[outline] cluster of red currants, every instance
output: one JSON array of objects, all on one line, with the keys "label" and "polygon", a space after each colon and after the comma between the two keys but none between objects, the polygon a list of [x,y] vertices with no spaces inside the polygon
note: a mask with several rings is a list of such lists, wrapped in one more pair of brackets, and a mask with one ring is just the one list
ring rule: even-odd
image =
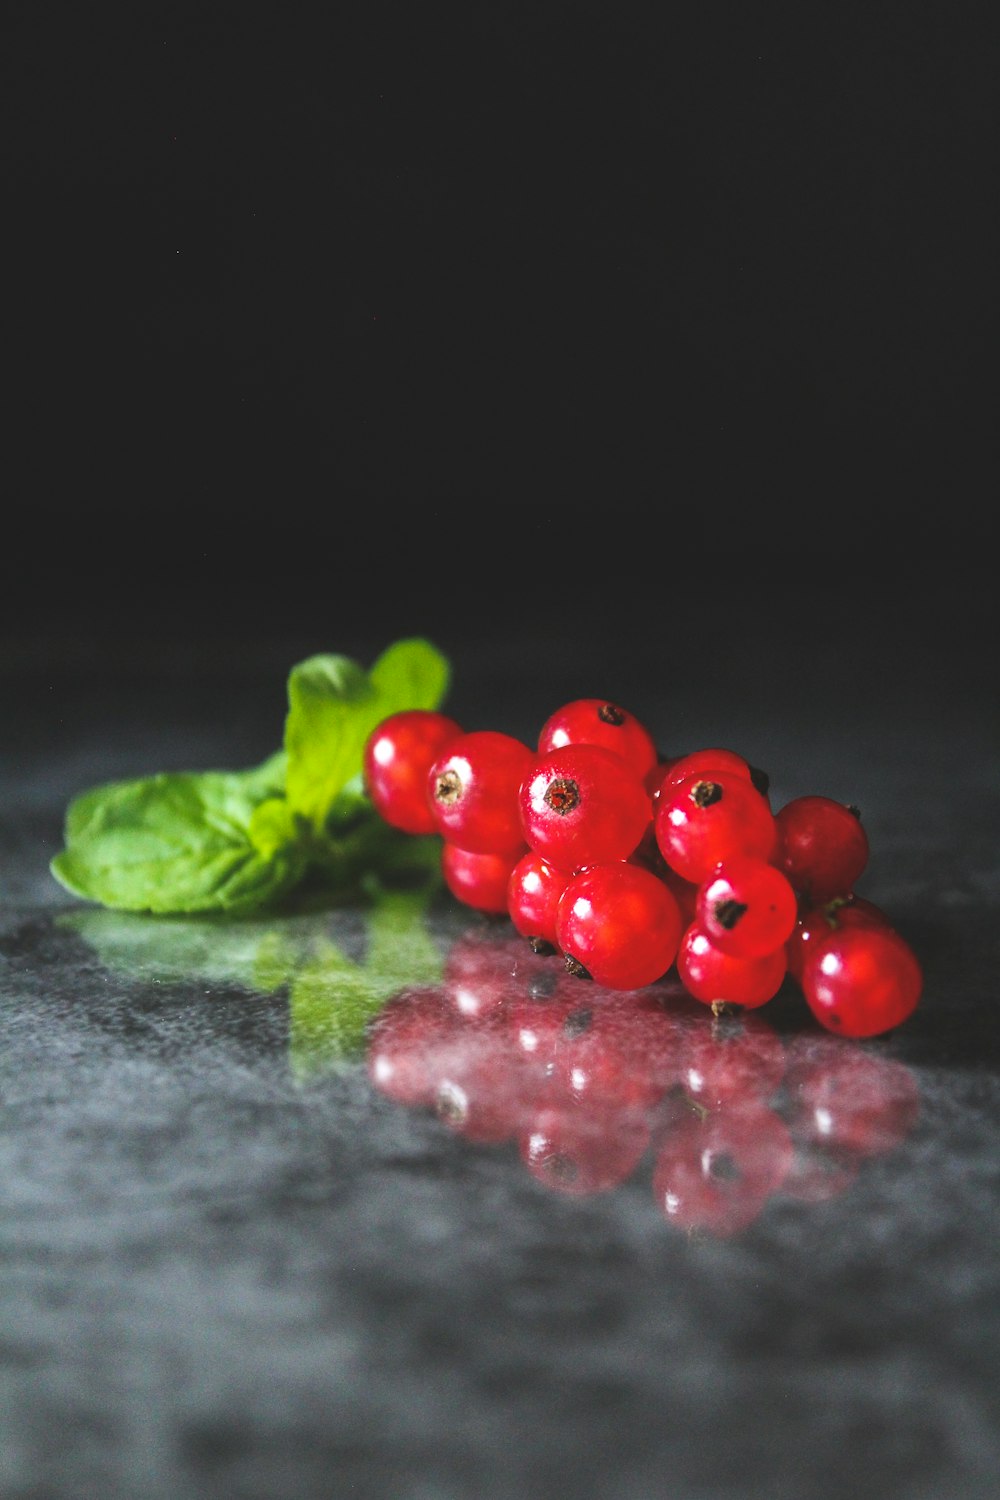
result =
[{"label": "cluster of red currants", "polygon": [[922,991],[922,971],[913,951],[879,908],[853,891],[870,858],[868,840],[857,809],[820,795],[799,796],[773,811],[767,777],[733,749],[706,747],[675,757],[662,756],[647,725],[617,703],[587,698],[567,702],[544,722],[535,748],[500,730],[467,730],[440,711],[414,710],[394,714],[377,726],[364,747],[364,782],[374,807],[388,824],[407,833],[440,835],[442,877],[455,899],[480,912],[506,915],[537,953],[561,954],[568,971],[616,991],[644,988],[674,969],[690,996],[714,1007],[758,1008],[776,995],[788,974],[797,982],[813,1014],[829,1031],[860,1039],[895,1029],[913,1013]]}]

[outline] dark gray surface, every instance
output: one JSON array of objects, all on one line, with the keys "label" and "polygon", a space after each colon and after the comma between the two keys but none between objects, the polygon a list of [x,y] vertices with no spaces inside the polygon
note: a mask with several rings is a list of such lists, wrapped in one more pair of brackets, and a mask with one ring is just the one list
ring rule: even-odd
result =
[{"label": "dark gray surface", "polygon": [[[325,647],[372,658],[385,638],[277,639],[238,651],[228,642],[95,645],[63,636],[4,644],[5,717],[0,768],[0,1494],[9,1499],[367,1496],[409,1500],[510,1496],[832,1497],[994,1497],[1000,1478],[997,966],[994,927],[998,895],[995,709],[954,620],[942,637],[913,604],[871,633],[872,613],[834,649],[780,628],[742,633],[740,653],[717,653],[711,675],[691,671],[675,630],[622,651],[594,625],[584,637],[444,638],[456,665],[452,709],[465,723],[530,735],[554,706],[590,686],[635,707],[670,749],[728,743],[771,771],[776,802],[813,790],[861,803],[873,850],[862,893],[885,907],[921,956],[927,984],[918,1014],[871,1050],[908,1066],[919,1088],[919,1119],[902,1143],[865,1163],[846,1192],[814,1205],[777,1193],[747,1230],[730,1238],[686,1234],[665,1221],[650,1192],[648,1159],[620,1188],[588,1198],[562,1197],[530,1179],[512,1147],[466,1143],[430,1114],[404,1109],[372,1089],[361,1060],[335,1067],[298,1038],[287,989],[256,989],[222,948],[195,977],[156,936],[103,954],[64,922],[78,907],[47,875],[68,797],[100,779],[173,767],[250,764],[280,737],[284,673],[296,656]],[[786,1041],[808,1028],[793,1001],[776,1001],[774,1026]],[[309,919],[351,947],[358,917],[350,911]],[[442,952],[462,925],[445,905],[431,923]]]}]

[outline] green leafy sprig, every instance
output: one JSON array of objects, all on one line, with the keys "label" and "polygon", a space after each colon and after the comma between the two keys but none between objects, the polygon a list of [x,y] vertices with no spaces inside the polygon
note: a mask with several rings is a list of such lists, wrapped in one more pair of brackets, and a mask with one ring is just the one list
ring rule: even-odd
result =
[{"label": "green leafy sprig", "polygon": [[115,910],[161,914],[227,913],[241,916],[274,905],[312,872],[336,895],[349,896],[370,872],[428,866],[427,840],[399,836],[375,813],[361,783],[364,745],[377,724],[398,710],[440,708],[450,685],[450,663],[429,641],[416,637],[394,642],[367,671],[345,655],[317,654],[295,665],[290,672],[283,748],[257,767],[236,771],[214,770],[166,773],[100,785],[78,795],[67,808],[63,850],[51,861],[52,876],[73,895]]}]

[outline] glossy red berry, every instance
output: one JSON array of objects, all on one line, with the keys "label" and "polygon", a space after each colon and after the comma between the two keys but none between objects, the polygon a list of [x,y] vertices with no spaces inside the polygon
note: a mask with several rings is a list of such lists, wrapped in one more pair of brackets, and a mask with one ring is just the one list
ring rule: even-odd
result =
[{"label": "glossy red berry", "polygon": [[873,926],[892,927],[887,914],[874,903],[853,895],[846,898],[837,898],[820,906],[810,908],[798,918],[786,945],[789,973],[800,983],[805,960],[814,947],[840,928],[852,926]]},{"label": "glossy red berry", "polygon": [[801,976],[802,992],[815,1018],[829,1030],[852,1038],[869,1038],[896,1028],[911,1016],[919,1000],[923,983],[922,970],[910,947],[900,935],[888,928],[855,925],[842,927],[813,948],[806,959]]},{"label": "glossy red berry", "polygon": [[675,758],[670,762],[660,782],[660,790],[676,785],[691,775],[704,776],[714,771],[727,772],[751,781],[751,768],[749,762],[736,752],[729,749],[708,747],[695,750]]},{"label": "glossy red berry", "polygon": [[785,977],[787,963],[784,947],[758,958],[739,958],[723,953],[696,924],[691,924],[682,935],[677,955],[678,974],[687,991],[696,999],[706,1004],[726,1003],[753,1009],[764,1004],[776,995]]},{"label": "glossy red berry", "polygon": [[507,853],[467,851],[445,839],[441,848],[441,870],[446,886],[455,898],[471,908],[490,914],[507,914],[507,888],[511,872],[523,852],[521,848]]},{"label": "glossy red berry", "polygon": [[363,757],[363,782],[375,809],[388,825],[414,835],[433,834],[436,830],[428,799],[427,780],[429,770],[449,741],[462,734],[462,728],[454,719],[435,711],[416,709],[390,715],[379,724],[366,741]]},{"label": "glossy red berry", "polygon": [[581,970],[597,983],[612,989],[636,989],[653,983],[665,974],[675,959],[682,926],[678,903],[662,881],[639,865],[622,862],[591,867],[573,877],[560,899],[557,916],[557,943],[575,973]]},{"label": "glossy red berry", "polygon": [[657,763],[657,749],[650,730],[633,714],[615,703],[598,698],[580,698],[563,705],[548,718],[540,731],[537,749],[541,755],[568,745],[583,743],[598,745],[612,751],[630,764],[640,778],[644,778]]},{"label": "glossy red berry", "polygon": [[708,878],[720,862],[739,855],[768,860],[775,847],[777,832],[774,818],[767,801],[748,780],[731,772],[717,772],[706,778],[695,774],[662,791],[657,801],[654,822],[655,839],[667,864],[688,881],[700,883]]},{"label": "glossy red berry", "polygon": [[570,878],[567,872],[561,871],[533,850],[528,849],[518,860],[509,874],[506,896],[508,914],[517,932],[528,939],[536,951],[556,950],[556,916],[559,900]]},{"label": "glossy red berry", "polygon": [[856,881],[866,867],[869,859],[869,842],[857,809],[824,796],[809,795],[793,799],[775,813],[778,841],[773,861],[784,872],[795,889],[811,904],[817,905],[850,893]]},{"label": "glossy red berry", "polygon": [[525,840],[520,825],[518,796],[521,780],[534,761],[534,752],[519,739],[495,730],[479,730],[466,733],[453,740],[431,766],[426,786],[436,833],[470,852],[505,853],[524,848]]},{"label": "glossy red berry", "polygon": [[640,777],[619,755],[595,744],[572,744],[551,751],[530,763],[519,791],[521,832],[526,844],[558,868],[571,873],[590,865],[605,864],[628,858],[637,848],[650,822],[651,804]]},{"label": "glossy red berry", "polygon": [[699,888],[696,904],[696,921],[715,946],[725,953],[741,958],[761,957],[784,945],[794,929],[798,911],[797,897],[788,880],[778,869],[761,859],[738,856],[724,860]]}]

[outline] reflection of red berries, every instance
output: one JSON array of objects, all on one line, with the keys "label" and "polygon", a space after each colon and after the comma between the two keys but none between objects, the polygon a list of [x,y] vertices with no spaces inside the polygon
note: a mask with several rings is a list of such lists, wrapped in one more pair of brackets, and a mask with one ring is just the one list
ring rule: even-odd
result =
[{"label": "reflection of red berries", "polygon": [[794,888],[812,904],[821,904],[835,897],[849,894],[868,863],[869,843],[857,809],[824,796],[811,795],[795,798],[779,809],[775,816],[779,842],[773,861],[787,876]]},{"label": "reflection of red berries", "polygon": [[567,703],[550,715],[542,727],[538,742],[538,753],[544,754],[567,745],[585,743],[599,745],[617,754],[631,766],[640,778],[644,778],[657,764],[657,749],[649,729],[627,710],[614,703],[598,698],[582,698]]},{"label": "reflection of red berries", "polygon": [[390,715],[379,724],[366,741],[363,757],[363,782],[374,807],[389,825],[413,835],[433,834],[436,830],[427,795],[427,778],[429,770],[448,742],[462,733],[462,728],[454,719],[437,712],[415,709]]},{"label": "reflection of red berries", "polygon": [[435,1085],[431,1105],[439,1119],[453,1132],[480,1143],[499,1143],[512,1139],[521,1128],[522,1116],[528,1105],[524,1092],[524,1080],[505,1031],[486,1022],[473,1022],[463,1027],[460,1040],[465,1044],[453,1046],[444,1058]]},{"label": "reflection of red berries", "polygon": [[804,1203],[823,1203],[837,1197],[852,1185],[858,1174],[858,1158],[850,1153],[824,1143],[796,1138],[793,1130],[794,1158],[780,1189],[783,1195]]},{"label": "reflection of red berries", "polygon": [[370,1079],[379,1092],[409,1107],[431,1107],[439,1076],[440,1061],[444,1051],[454,1040],[459,1021],[438,987],[402,991],[388,1001],[376,1015],[369,1030],[366,1059]]},{"label": "reflection of red berries", "polygon": [[717,948],[735,957],[748,958],[761,957],[784,945],[793,931],[798,911],[796,894],[785,875],[764,860],[739,856],[725,859],[699,889],[696,906],[696,921]]},{"label": "reflection of red berries", "polygon": [[497,1012],[529,992],[541,980],[545,988],[565,977],[547,961],[537,956],[515,935],[486,924],[482,927],[471,927],[451,943],[445,959],[442,980],[442,991],[447,1001],[467,1019],[483,1018]]},{"label": "reflection of red berries", "polygon": [[919,1000],[923,980],[921,968],[909,945],[896,932],[885,927],[843,927],[815,946],[805,961],[801,978],[802,991],[812,1013],[824,1027],[845,1037],[863,1038],[876,1036],[896,1028],[910,1017]]},{"label": "reflection of red berries", "polygon": [[528,845],[558,868],[571,873],[587,866],[627,859],[639,845],[651,817],[650,801],[641,779],[632,767],[611,751],[594,744],[572,744],[551,751],[535,760],[525,774],[519,796],[522,834]]},{"label": "reflection of red berries", "polygon": [[441,870],[446,885],[455,898],[473,909],[498,915],[506,914],[508,881],[512,870],[520,857],[521,850],[516,849],[508,853],[478,852],[467,851],[446,840],[441,847]]},{"label": "reflection of red berries", "polygon": [[664,1136],[654,1162],[652,1184],[654,1199],[667,1221],[688,1230],[701,1230],[723,1238],[742,1231],[759,1216],[770,1197],[779,1191],[793,1161],[794,1147],[787,1127],[776,1112],[760,1104],[732,1110],[713,1112],[701,1118],[692,1113],[688,1118],[675,1121]]},{"label": "reflection of red berries", "polygon": [[645,1113],[660,1101],[676,1074],[673,1036],[661,1006],[640,996],[610,994],[595,986],[583,986],[563,975],[549,996],[521,997],[508,1011],[511,1040],[545,1085],[550,1098],[607,1111]]},{"label": "reflection of red berries", "polygon": [[767,1103],[777,1091],[785,1072],[786,1054],[781,1038],[769,1024],[753,1010],[743,1013],[713,1017],[709,1024],[689,1027],[681,1047],[681,1083],[690,1098],[710,1108],[739,1108],[749,1103]]},{"label": "reflection of red berries", "polygon": [[474,852],[503,853],[524,848],[518,813],[518,790],[523,776],[533,761],[533,752],[521,740],[497,731],[478,729],[454,739],[432,765],[428,775],[428,795],[436,831],[459,847]]},{"label": "reflection of red berries", "polygon": [[786,960],[784,947],[757,958],[738,958],[722,953],[695,923],[687,928],[682,936],[677,955],[677,969],[684,986],[693,997],[706,1004],[721,1002],[752,1008],[762,1005],[777,994],[786,973]]},{"label": "reflection of red berries", "polygon": [[789,1070],[786,1084],[789,1100],[789,1116],[794,1133],[803,1139],[868,1158],[895,1149],[911,1133],[919,1114],[919,1090],[912,1071],[895,1059],[879,1057],[863,1049],[841,1046],[832,1038],[802,1038]]},{"label": "reflection of red berries", "polygon": [[732,772],[718,772],[705,777],[695,774],[662,791],[656,803],[655,837],[665,860],[682,878],[699,883],[707,879],[721,861],[740,855],[768,859],[775,848],[776,832],[775,821],[767,801],[748,780]]},{"label": "reflection of red berries", "polygon": [[548,1106],[542,1107],[522,1133],[519,1142],[520,1155],[530,1174],[552,1191],[571,1196],[590,1196],[613,1189],[633,1174],[641,1162],[650,1140],[650,1127],[644,1119],[572,1105]]},{"label": "reflection of red berries", "polygon": [[572,878],[560,899],[557,916],[558,948],[576,968],[598,983],[612,989],[634,989],[649,985],[662,978],[674,961],[681,932],[681,916],[676,900],[661,880],[640,865],[623,862],[593,866]]}]

